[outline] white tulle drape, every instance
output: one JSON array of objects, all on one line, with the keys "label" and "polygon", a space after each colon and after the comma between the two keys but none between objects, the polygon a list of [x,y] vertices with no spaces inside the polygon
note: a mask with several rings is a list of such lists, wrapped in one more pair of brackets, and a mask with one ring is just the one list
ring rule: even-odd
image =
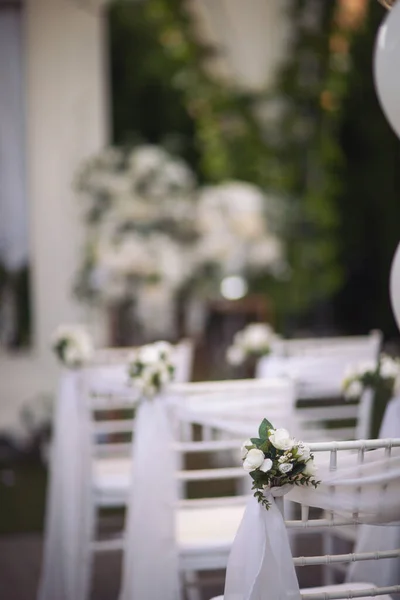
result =
[{"label": "white tulle drape", "polygon": [[[363,561],[352,563],[349,567],[347,574],[347,581],[367,581],[379,587],[397,585],[400,581],[399,577],[400,573],[400,558],[394,558],[381,561]],[[388,550],[393,550],[400,547],[400,525],[391,527],[381,527],[366,525],[362,525],[358,533],[355,548],[355,552],[364,552]],[[396,397],[391,400],[386,409],[379,434],[379,437],[383,439],[400,438],[400,398]]]},{"label": "white tulle drape", "polygon": [[230,555],[227,573],[224,596],[225,600],[264,600],[268,599],[275,600],[288,599],[297,600],[301,598],[293,562],[286,528],[280,511],[274,498],[289,490],[281,488],[273,488],[269,497],[270,507],[268,511],[257,502],[255,498],[250,499],[234,542]]},{"label": "white tulle drape", "polygon": [[142,402],[138,408],[133,449],[132,474],[132,492],[129,505],[128,523],[126,533],[127,542],[123,565],[123,585],[120,600],[179,600],[179,589],[178,553],[175,538],[174,507],[177,501],[175,454],[172,449],[172,428],[168,408],[168,403],[166,397],[158,397],[154,399]]},{"label": "white tulle drape", "polygon": [[[294,571],[293,562],[284,520],[274,502],[269,510],[262,509],[255,499],[251,498],[232,548],[227,569],[224,600],[295,600],[301,596]],[[344,467],[332,472],[322,465],[319,475],[322,481],[317,490],[310,487],[293,487],[288,493],[288,498],[312,506],[334,511],[349,520],[354,518],[355,512],[360,523],[376,522],[387,523],[400,521],[400,505],[398,501],[400,490],[400,453],[396,448],[391,457],[385,457],[380,450],[367,452],[364,464],[358,464],[358,455],[349,453]]]},{"label": "white tulle drape", "polygon": [[90,439],[89,420],[83,403],[74,400],[82,398],[81,387],[83,383],[80,372],[68,372],[62,377],[54,422],[53,443],[50,466],[51,480],[48,494],[46,514],[44,558],[38,600],[76,600],[86,598],[89,584],[88,553],[90,543],[91,525],[87,508],[90,504],[91,484],[88,474],[90,473]]}]

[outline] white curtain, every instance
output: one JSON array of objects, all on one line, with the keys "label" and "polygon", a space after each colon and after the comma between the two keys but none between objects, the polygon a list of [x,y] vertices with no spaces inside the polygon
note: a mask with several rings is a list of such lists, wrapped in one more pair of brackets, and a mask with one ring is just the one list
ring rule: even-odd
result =
[{"label": "white curtain", "polygon": [[28,257],[27,222],[25,159],[25,130],[23,52],[22,15],[19,6],[13,7],[9,5],[3,6],[0,2],[0,260],[8,270],[15,271],[26,265]]}]

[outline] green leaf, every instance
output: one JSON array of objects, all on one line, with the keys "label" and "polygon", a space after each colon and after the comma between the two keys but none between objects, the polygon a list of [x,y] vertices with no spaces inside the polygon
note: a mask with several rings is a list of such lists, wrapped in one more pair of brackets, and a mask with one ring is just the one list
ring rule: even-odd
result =
[{"label": "green leaf", "polygon": [[295,464],[291,472],[290,471],[290,476],[294,476],[299,474],[305,469],[306,465],[305,463],[299,463]]},{"label": "green leaf", "polygon": [[256,470],[249,473],[251,478],[256,482],[262,481],[264,473],[262,471]]},{"label": "green leaf", "polygon": [[273,459],[276,453],[276,450],[275,453],[273,452],[275,449],[269,441],[267,438],[266,440],[262,441],[264,442],[260,445],[259,449],[263,451],[265,453],[263,454],[268,454],[268,457]]},{"label": "green leaf", "polygon": [[270,429],[274,429],[272,425],[265,417],[259,427],[259,434],[260,438],[265,439],[268,437],[268,432]]},{"label": "green leaf", "polygon": [[258,438],[250,438],[253,445],[254,444],[258,449],[261,444],[262,446],[263,440],[259,438]]}]

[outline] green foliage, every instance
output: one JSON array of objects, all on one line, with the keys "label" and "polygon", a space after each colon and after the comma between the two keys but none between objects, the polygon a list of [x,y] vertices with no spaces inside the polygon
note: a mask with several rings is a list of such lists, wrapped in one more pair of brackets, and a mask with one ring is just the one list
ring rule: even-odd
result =
[{"label": "green foliage", "polygon": [[265,417],[259,427],[259,434],[260,438],[265,439],[268,437],[268,431],[274,428],[273,427],[272,425]]},{"label": "green foliage", "polygon": [[[343,100],[348,79],[352,76],[351,64],[342,49],[351,36],[337,18],[337,2],[316,3],[312,0],[292,0],[290,16],[293,28],[288,58],[282,68],[275,90],[262,94],[245,94],[213,77],[208,67],[215,50],[199,40],[186,0],[153,0],[141,3],[117,3],[111,11],[112,72],[114,91],[114,128],[117,143],[136,136],[159,142],[167,138],[176,142],[177,136],[185,156],[196,169],[201,179],[216,182],[226,179],[241,179],[255,183],[281,199],[286,219],[286,234],[291,272],[283,279],[275,282],[265,277],[253,278],[250,282],[252,291],[264,293],[275,300],[278,318],[287,313],[296,314],[307,311],[318,302],[332,296],[342,283],[343,267],[339,259],[341,244],[339,206],[343,192],[346,163],[340,143],[339,134],[343,119]],[[279,108],[271,119],[261,121],[259,117],[270,106]],[[308,18],[312,12],[314,21],[310,26]]]}]

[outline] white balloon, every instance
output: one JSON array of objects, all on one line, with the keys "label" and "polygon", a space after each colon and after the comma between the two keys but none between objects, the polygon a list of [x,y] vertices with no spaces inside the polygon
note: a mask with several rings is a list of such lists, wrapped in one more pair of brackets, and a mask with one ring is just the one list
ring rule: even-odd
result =
[{"label": "white balloon", "polygon": [[395,317],[396,322],[400,330],[400,242],[394,255],[391,267],[390,278],[390,297],[392,309]]},{"label": "white balloon", "polygon": [[375,45],[374,64],[374,71],[375,85],[380,103],[384,113],[389,123],[399,138],[400,136],[400,0],[398,0],[385,18],[378,31]]}]

